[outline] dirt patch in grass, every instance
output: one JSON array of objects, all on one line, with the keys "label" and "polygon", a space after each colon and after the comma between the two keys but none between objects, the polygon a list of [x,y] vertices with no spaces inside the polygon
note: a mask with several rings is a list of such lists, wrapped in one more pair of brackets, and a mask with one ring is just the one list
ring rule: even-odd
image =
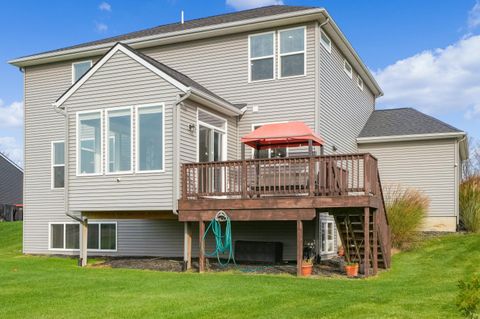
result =
[{"label": "dirt patch in grass", "polygon": [[[116,258],[108,258],[101,262],[91,265],[91,267],[100,268],[119,268],[140,269],[171,272],[183,272],[183,261],[179,259],[158,258],[154,257],[126,258],[114,257]],[[234,272],[256,274],[277,274],[296,275],[296,262],[287,262],[279,264],[264,264],[238,263],[235,265],[231,263],[225,266],[220,265],[216,259],[207,259],[207,271],[212,272]],[[314,265],[313,276],[330,277],[344,276],[343,265],[343,258],[333,258],[328,260],[324,260]],[[198,271],[198,260],[194,259],[192,262],[192,267],[191,271]]]}]

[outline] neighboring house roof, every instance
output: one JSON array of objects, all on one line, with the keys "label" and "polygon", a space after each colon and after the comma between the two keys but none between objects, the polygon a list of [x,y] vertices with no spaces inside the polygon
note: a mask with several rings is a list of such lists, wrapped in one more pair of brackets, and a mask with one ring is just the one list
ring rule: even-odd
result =
[{"label": "neighboring house roof", "polygon": [[6,156],[0,152],[0,205],[5,204],[23,204],[23,170]]},{"label": "neighboring house roof", "polygon": [[81,77],[60,96],[53,105],[60,108],[67,99],[72,95],[105,63],[118,51],[121,51],[150,69],[185,93],[189,92],[202,102],[206,102],[211,103],[218,107],[222,108],[231,115],[239,115],[243,113],[244,105],[231,103],[209,90],[189,77],[146,55],[137,51],[125,44],[121,43],[117,43]]},{"label": "neighboring house roof", "polygon": [[435,118],[411,108],[400,108],[398,109],[375,110],[371,115],[358,137],[360,138],[373,137],[398,136],[424,134],[464,133],[461,131],[454,127]]},{"label": "neighboring house roof", "polygon": [[242,32],[254,32],[261,29],[280,27],[289,24],[298,24],[310,21],[317,21],[323,25],[323,29],[329,34],[338,47],[361,76],[372,91],[375,96],[382,96],[383,92],[366,65],[362,61],[358,55],[329,14],[324,8],[313,7],[276,5],[203,18],[165,25],[104,39],[89,42],[68,47],[22,57],[10,61],[8,62],[19,67],[69,60],[101,55],[110,49],[112,45],[120,41],[128,44],[136,49],[150,47],[178,42],[182,42]]}]

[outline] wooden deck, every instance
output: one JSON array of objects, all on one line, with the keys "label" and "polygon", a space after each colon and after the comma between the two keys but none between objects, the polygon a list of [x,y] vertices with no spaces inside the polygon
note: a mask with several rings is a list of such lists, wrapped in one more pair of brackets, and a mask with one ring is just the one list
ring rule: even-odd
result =
[{"label": "wooden deck", "polygon": [[[203,250],[203,239],[204,222],[212,219],[219,210],[225,210],[233,221],[259,221],[289,220],[297,221],[297,263],[301,265],[303,245],[303,221],[316,219],[318,210],[329,211],[335,218],[343,245],[352,249],[348,258],[363,264],[367,276],[371,267],[376,274],[379,256],[386,269],[390,262],[390,236],[378,171],[377,159],[370,154],[346,154],[340,155],[280,158],[276,159],[263,159],[183,164],[181,177],[182,185],[182,195],[178,204],[179,220],[185,222],[199,222],[200,240],[200,250]],[[203,271],[204,260],[201,252],[200,270]],[[191,238],[186,238],[185,242],[191,242]],[[362,231],[362,237],[357,233]]]}]

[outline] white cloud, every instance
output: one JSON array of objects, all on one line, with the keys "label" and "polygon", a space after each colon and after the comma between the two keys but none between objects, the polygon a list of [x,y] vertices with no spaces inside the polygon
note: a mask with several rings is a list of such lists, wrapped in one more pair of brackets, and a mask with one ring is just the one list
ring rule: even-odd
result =
[{"label": "white cloud", "polygon": [[17,143],[16,139],[13,137],[0,137],[0,152],[1,152],[6,155],[9,159],[21,166],[23,166],[23,147]]},{"label": "white cloud", "polygon": [[96,23],[96,28],[97,32],[103,33],[107,31],[108,31],[108,25],[107,25],[103,23]]},{"label": "white cloud", "polygon": [[110,4],[106,2],[102,2],[99,6],[99,10],[102,11],[106,11],[111,12],[111,6]]},{"label": "white cloud", "polygon": [[23,102],[15,101],[9,105],[5,106],[3,101],[0,98],[0,128],[8,128],[21,127],[23,124]]},{"label": "white cloud", "polygon": [[242,10],[271,5],[282,5],[284,1],[280,0],[226,0],[226,4],[232,7],[237,10]]},{"label": "white cloud", "polygon": [[468,25],[470,29],[472,29],[478,27],[480,24],[480,0],[477,0],[473,8],[469,11],[468,20]]},{"label": "white cloud", "polygon": [[462,112],[467,119],[476,116],[480,116],[480,61],[479,57],[480,47],[480,35],[470,35],[447,47],[425,51],[394,63],[374,73],[386,95],[379,100],[379,105],[386,107],[416,107],[428,113],[445,113],[449,111]]}]

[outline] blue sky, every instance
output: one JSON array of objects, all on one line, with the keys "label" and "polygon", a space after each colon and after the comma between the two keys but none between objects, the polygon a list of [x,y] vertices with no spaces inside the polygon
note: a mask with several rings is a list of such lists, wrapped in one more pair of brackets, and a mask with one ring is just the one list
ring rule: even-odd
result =
[{"label": "blue sky", "polygon": [[[316,0],[284,0],[283,4],[294,5],[321,6],[328,10],[369,68],[373,71],[385,92],[385,97],[378,100],[378,108],[395,107],[415,107],[466,131],[475,138],[480,138],[480,5],[477,0],[388,0]],[[23,149],[22,117],[23,86],[22,75],[17,68],[7,64],[8,60],[22,56],[159,25],[179,21],[180,11],[184,10],[186,20],[229,12],[247,8],[282,2],[281,0],[242,0],[188,1],[176,0],[154,1],[122,1],[118,0],[98,1],[18,1],[2,1],[0,5],[0,114],[0,150],[7,151],[16,162],[21,162]]]}]

